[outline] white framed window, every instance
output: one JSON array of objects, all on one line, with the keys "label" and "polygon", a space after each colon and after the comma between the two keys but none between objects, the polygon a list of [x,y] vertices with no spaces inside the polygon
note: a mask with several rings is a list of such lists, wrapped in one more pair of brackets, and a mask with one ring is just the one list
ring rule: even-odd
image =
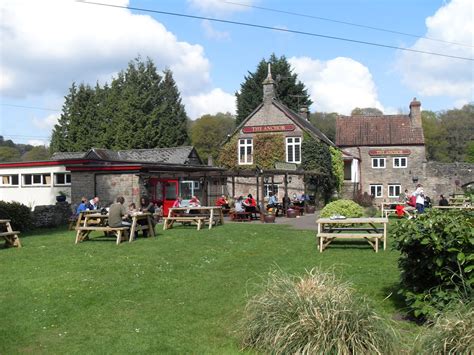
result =
[{"label": "white framed window", "polygon": [[264,197],[268,198],[269,196],[269,192],[273,192],[273,194],[277,196],[278,194],[278,185],[276,184],[272,184],[268,183],[270,184],[264,184]]},{"label": "white framed window", "polygon": [[384,197],[383,196],[383,185],[379,184],[373,184],[371,185],[370,186],[370,195],[375,197],[376,198]]},{"label": "white framed window", "polygon": [[0,178],[0,186],[18,186],[19,184],[19,175],[17,174],[14,174],[10,175],[1,175]]},{"label": "white framed window", "polygon": [[249,165],[253,163],[253,140],[250,138],[242,138],[244,139],[239,139],[238,148],[238,152],[239,156],[238,157],[240,166],[241,165]]},{"label": "white framed window", "polygon": [[54,181],[55,185],[71,185],[71,174],[69,173],[55,173],[54,176]]},{"label": "white framed window", "polygon": [[23,179],[23,185],[26,186],[47,186],[51,185],[51,174],[47,173],[48,174],[24,174],[22,175]]},{"label": "white framed window", "polygon": [[290,163],[301,163],[301,137],[287,137],[286,140],[286,161]]},{"label": "white framed window", "polygon": [[372,158],[372,168],[380,169],[384,169],[386,166],[386,158]]},{"label": "white framed window", "polygon": [[401,185],[399,184],[389,184],[388,187],[388,197],[393,198],[398,198],[401,192]]},{"label": "white framed window", "polygon": [[393,168],[407,168],[407,157],[394,157],[393,160]]}]

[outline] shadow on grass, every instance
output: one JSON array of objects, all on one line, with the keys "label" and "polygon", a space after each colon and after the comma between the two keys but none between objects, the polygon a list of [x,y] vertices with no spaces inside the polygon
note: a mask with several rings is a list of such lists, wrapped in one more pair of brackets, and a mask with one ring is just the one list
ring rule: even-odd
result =
[{"label": "shadow on grass", "polygon": [[409,314],[409,310],[406,306],[403,295],[399,294],[400,286],[398,282],[393,284],[382,289],[384,293],[385,293],[391,296],[386,299],[394,306],[398,313],[394,314],[394,319],[399,321],[403,321],[412,322],[418,325],[420,324],[419,320],[418,320]]}]

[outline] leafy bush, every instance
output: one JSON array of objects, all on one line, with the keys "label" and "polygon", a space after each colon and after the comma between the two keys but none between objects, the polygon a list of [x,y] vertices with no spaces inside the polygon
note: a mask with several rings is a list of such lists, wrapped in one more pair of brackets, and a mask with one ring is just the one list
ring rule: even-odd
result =
[{"label": "leafy bush", "polygon": [[375,217],[380,216],[380,210],[374,206],[369,207],[365,208],[365,216],[370,217]]},{"label": "leafy bush", "polygon": [[460,303],[453,309],[444,312],[437,316],[434,324],[425,331],[421,335],[417,340],[414,353],[419,354],[474,354],[474,301],[468,304]]},{"label": "leafy bush", "polygon": [[0,201],[0,219],[10,219],[12,227],[15,230],[24,231],[32,228],[32,219],[31,212],[30,208],[20,203],[16,202],[10,202]]},{"label": "leafy bush", "polygon": [[353,201],[351,200],[339,200],[332,202],[327,205],[322,209],[321,213],[321,217],[329,217],[333,215],[341,215],[347,217],[360,217],[364,215],[364,211],[362,207]]},{"label": "leafy bush", "polygon": [[354,200],[355,202],[360,205],[364,207],[369,207],[373,206],[373,202],[374,198],[366,192],[362,193],[360,191],[355,195]]},{"label": "leafy bush", "polygon": [[391,232],[395,242],[393,246],[401,252],[399,267],[401,271],[401,286],[400,293],[404,296],[406,304],[413,315],[421,320],[425,320],[431,318],[453,301],[468,300],[473,297],[474,275],[474,213],[467,211],[444,211],[434,210],[419,216],[415,219],[399,221]]},{"label": "leafy bush", "polygon": [[271,273],[264,290],[249,301],[246,307],[246,314],[242,329],[243,335],[243,347],[267,353],[284,354],[339,354],[392,353],[396,338],[394,331],[389,324],[375,313],[363,298],[357,296],[348,284],[339,282],[333,273],[327,273],[314,269],[301,278],[277,272]]}]

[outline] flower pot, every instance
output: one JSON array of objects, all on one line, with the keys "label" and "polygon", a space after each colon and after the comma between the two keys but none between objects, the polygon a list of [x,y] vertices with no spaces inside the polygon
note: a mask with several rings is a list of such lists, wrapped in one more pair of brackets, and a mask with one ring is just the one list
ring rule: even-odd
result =
[{"label": "flower pot", "polygon": [[275,215],[271,214],[267,215],[265,215],[264,218],[265,223],[274,223],[275,221]]},{"label": "flower pot", "polygon": [[296,218],[298,213],[296,210],[288,210],[287,213],[287,218]]},{"label": "flower pot", "polygon": [[307,205],[306,208],[306,213],[310,213],[311,214],[315,213],[315,206],[309,205]]},{"label": "flower pot", "polygon": [[65,202],[66,200],[66,196],[64,195],[60,195],[56,196],[56,201],[59,202]]}]

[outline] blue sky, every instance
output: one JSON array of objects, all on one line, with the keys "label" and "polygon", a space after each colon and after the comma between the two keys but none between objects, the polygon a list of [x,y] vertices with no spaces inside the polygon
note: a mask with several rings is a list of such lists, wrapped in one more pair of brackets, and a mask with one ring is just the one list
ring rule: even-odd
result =
[{"label": "blue sky", "polygon": [[[312,111],[328,111],[346,114],[354,107],[378,107],[386,113],[406,112],[411,99],[416,96],[422,103],[423,109],[438,111],[458,107],[474,100],[473,62],[432,56],[307,36],[178,17],[83,4],[69,0],[30,1],[6,0],[1,3],[0,50],[0,135],[20,143],[43,144],[48,142],[51,130],[59,115],[64,96],[73,81],[91,83],[107,81],[137,55],[152,57],[159,69],[169,68],[173,70],[189,116],[194,119],[205,113],[235,110],[235,94],[248,71],[253,71],[259,61],[273,53],[286,56],[301,80],[306,84],[314,102]],[[438,1],[310,0],[303,1],[229,0],[237,3],[327,18],[467,44],[460,46],[309,18],[236,5],[219,0],[158,1],[96,0],[98,2],[203,16],[321,34],[473,58],[473,9],[471,0]],[[40,107],[36,109],[17,106]]]}]

